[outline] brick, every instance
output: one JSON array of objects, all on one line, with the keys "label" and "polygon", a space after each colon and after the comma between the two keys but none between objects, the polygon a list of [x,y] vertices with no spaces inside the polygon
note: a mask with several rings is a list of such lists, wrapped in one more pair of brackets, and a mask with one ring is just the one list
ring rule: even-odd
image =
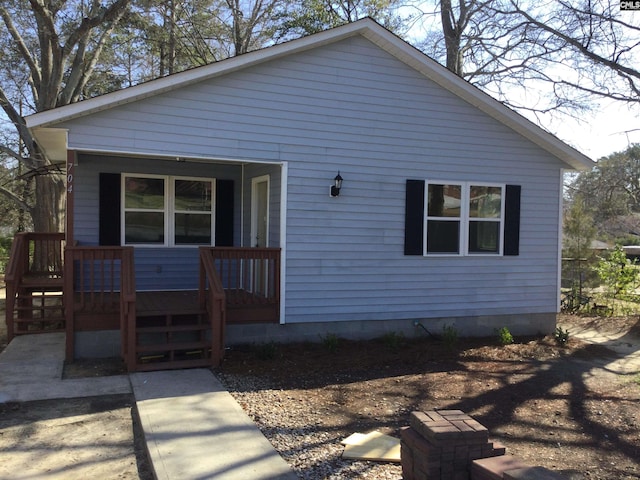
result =
[{"label": "brick", "polygon": [[455,456],[455,452],[451,451],[453,452],[442,453],[440,457],[440,458],[442,461],[443,462],[453,462],[456,457]]},{"label": "brick", "polygon": [[469,473],[466,471],[460,471],[454,473],[453,480],[469,480]]},{"label": "brick", "polygon": [[449,437],[453,438],[461,436],[459,430],[454,424],[448,423],[447,425],[437,426],[430,427],[430,431],[434,437],[439,438],[437,437],[445,438]]},{"label": "brick", "polygon": [[434,436],[432,430],[427,422],[423,422],[419,420],[420,417],[412,414],[410,421],[411,428],[421,436],[425,438],[430,438]]},{"label": "brick", "polygon": [[502,480],[504,472],[517,469],[529,467],[516,457],[504,455],[476,460],[472,461],[471,471],[472,477],[476,479],[475,474],[484,475],[485,478],[493,480]]},{"label": "brick", "polygon": [[413,466],[406,466],[404,462],[402,464],[402,472],[403,480],[414,480],[414,475]]},{"label": "brick", "polygon": [[453,474],[454,470],[453,465],[451,464],[442,464],[440,468],[440,475],[443,480],[447,480],[450,479]]},{"label": "brick", "polygon": [[465,423],[470,427],[476,431],[480,431],[487,432],[488,435],[488,429],[484,426],[474,419],[470,417],[468,420],[465,420]]},{"label": "brick", "polygon": [[455,449],[455,457],[458,458],[463,458],[467,461],[469,454],[469,447],[465,445],[463,446],[457,446]]},{"label": "brick", "polygon": [[426,416],[432,421],[441,421],[445,420],[443,416],[439,413],[435,411],[426,411],[428,412],[423,412],[425,416]]},{"label": "brick", "polygon": [[503,479],[507,480],[563,480],[567,478],[558,473],[542,467],[537,466],[535,467],[528,467],[505,471]]},{"label": "brick", "polygon": [[406,443],[410,446],[415,444],[417,438],[421,439],[414,430],[410,427],[402,427],[399,432],[401,441]]},{"label": "brick", "polygon": [[506,448],[501,444],[497,442],[492,443],[488,443],[482,447],[482,458],[492,457],[504,455],[506,454]]},{"label": "brick", "polygon": [[466,433],[467,432],[475,432],[475,430],[468,425],[467,424],[464,420],[459,420],[451,419],[451,424],[456,427],[459,431]]},{"label": "brick", "polygon": [[419,466],[415,466],[413,474],[415,479],[418,480],[432,479],[436,479],[440,478],[440,467],[429,467],[423,468]]},{"label": "brick", "polygon": [[439,410],[436,412],[443,416],[458,415],[466,415],[463,411],[459,410]]},{"label": "brick", "polygon": [[420,436],[412,429],[400,431],[401,439],[401,449],[402,447],[403,441],[407,449],[411,450],[413,455],[428,458],[440,458],[441,450],[430,443]]},{"label": "brick", "polygon": [[455,450],[457,445],[454,441],[453,443],[446,443],[443,445],[439,447],[442,453],[455,453]]},{"label": "brick", "polygon": [[415,411],[410,414],[410,425],[413,426],[414,422],[423,423],[427,423],[433,420],[424,412],[416,411]]},{"label": "brick", "polygon": [[474,446],[470,446],[468,456],[470,460],[474,460],[476,459],[483,458],[482,451],[482,447],[478,446],[480,445],[476,445]]}]

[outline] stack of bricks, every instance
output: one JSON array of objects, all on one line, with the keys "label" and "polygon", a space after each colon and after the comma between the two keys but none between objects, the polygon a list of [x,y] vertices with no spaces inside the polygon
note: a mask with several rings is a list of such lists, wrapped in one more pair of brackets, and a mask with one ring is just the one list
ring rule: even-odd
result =
[{"label": "stack of bricks", "polygon": [[410,419],[410,426],[401,430],[401,461],[404,480],[470,480],[470,467],[473,461],[477,459],[500,456],[505,454],[505,447],[489,441],[489,432],[485,427],[460,410],[438,410],[440,411],[412,412]]}]

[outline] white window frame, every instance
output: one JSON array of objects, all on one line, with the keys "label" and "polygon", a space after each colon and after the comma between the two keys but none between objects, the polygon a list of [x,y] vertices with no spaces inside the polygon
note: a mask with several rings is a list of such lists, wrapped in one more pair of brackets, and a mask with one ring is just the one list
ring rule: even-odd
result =
[{"label": "white window frame", "polygon": [[[426,180],[424,192],[424,229],[423,256],[435,257],[488,256],[492,257],[504,255],[505,202],[506,198],[506,184],[466,181]],[[429,185],[452,185],[461,187],[460,212],[460,217],[441,217],[429,216]],[[428,226],[429,220],[434,220],[459,222],[458,253],[450,252],[427,252],[428,240]],[[501,209],[499,218],[490,218],[478,219],[470,217],[470,194],[472,185],[474,187],[493,187],[501,189]],[[484,222],[499,222],[500,226],[498,234],[499,247],[497,252],[469,252],[469,239],[470,223],[473,221]]]},{"label": "white window frame", "polygon": [[[216,182],[215,178],[198,177],[131,173],[122,173],[121,178],[121,245],[132,246],[143,248],[159,248],[163,247],[182,248],[197,248],[204,245],[215,245],[215,214]],[[141,178],[162,179],[164,182],[164,192],[165,192],[163,205],[164,221],[164,243],[125,243],[126,235],[125,212],[134,211],[155,211],[153,210],[142,210],[125,208],[126,184],[126,178]],[[175,244],[175,217],[176,213],[191,213],[180,210],[177,210],[175,204],[175,186],[176,180],[207,182],[211,182],[211,240],[210,244]],[[205,214],[199,211],[194,213],[201,214]],[[158,212],[161,210],[154,210]]]}]

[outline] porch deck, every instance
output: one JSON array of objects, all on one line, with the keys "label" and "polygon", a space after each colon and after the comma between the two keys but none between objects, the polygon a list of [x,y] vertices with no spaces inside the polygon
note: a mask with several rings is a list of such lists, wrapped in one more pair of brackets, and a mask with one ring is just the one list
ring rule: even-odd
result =
[{"label": "porch deck", "polygon": [[194,290],[190,291],[149,291],[137,292],[136,297],[136,314],[140,317],[164,315],[171,312],[185,314],[200,314],[198,291]]},{"label": "porch deck", "polygon": [[[198,290],[170,291],[136,291],[133,247],[64,246],[63,234],[48,235],[30,233],[16,235],[7,280],[7,323],[9,339],[18,334],[50,331],[54,327],[59,331],[66,331],[67,359],[74,359],[76,332],[119,330],[121,334],[121,353],[130,371],[181,368],[217,365],[221,360],[224,350],[224,332],[226,323],[278,323],[280,307],[279,277],[280,269],[280,250],[271,248],[199,247],[200,274]],[[48,303],[55,294],[58,300],[55,318],[47,312],[50,306],[39,300],[45,297]],[[42,272],[46,273],[47,284],[32,284],[31,277]]]},{"label": "porch deck", "polygon": [[[136,313],[138,317],[143,317],[164,315],[168,313],[195,314],[201,313],[199,306],[199,292],[195,290],[186,290],[184,291],[142,291],[136,293]],[[277,316],[277,311],[272,304],[264,301],[264,297],[245,290],[233,289],[224,289],[227,305],[227,324],[264,323],[275,323],[279,320]],[[114,304],[118,305],[118,298]]]}]

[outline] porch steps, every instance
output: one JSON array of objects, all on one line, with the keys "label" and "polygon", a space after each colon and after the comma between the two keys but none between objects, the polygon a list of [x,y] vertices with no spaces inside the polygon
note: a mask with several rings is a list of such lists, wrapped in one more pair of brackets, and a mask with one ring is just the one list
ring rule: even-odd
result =
[{"label": "porch steps", "polygon": [[13,321],[13,335],[19,335],[41,333],[65,332],[65,316],[62,289],[53,289],[49,286],[40,288],[30,286],[29,289],[21,288],[18,290],[12,312],[7,311],[7,316],[12,317],[8,319]]},{"label": "porch steps", "polygon": [[135,371],[148,371],[203,367],[211,366],[211,347],[209,326],[205,312],[188,308],[180,309],[180,313],[167,313],[160,315],[153,312],[137,316],[136,326]]}]

